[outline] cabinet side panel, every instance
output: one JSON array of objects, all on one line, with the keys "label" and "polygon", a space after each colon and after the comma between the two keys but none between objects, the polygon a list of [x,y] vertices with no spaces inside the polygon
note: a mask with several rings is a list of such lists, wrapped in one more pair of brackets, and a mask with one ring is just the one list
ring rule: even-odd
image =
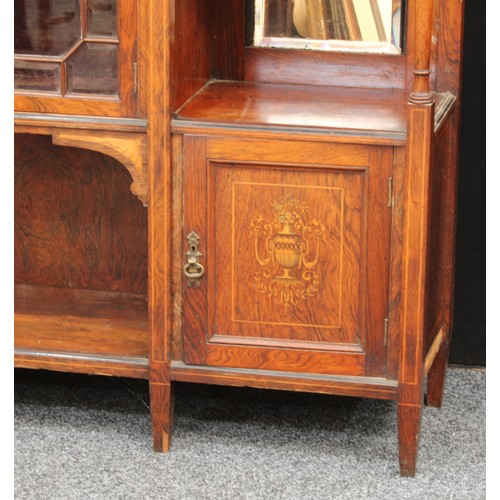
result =
[{"label": "cabinet side panel", "polygon": [[173,38],[171,67],[173,97],[172,109],[177,109],[204,85],[210,78],[210,38],[208,18],[209,2],[197,0],[183,0],[175,3],[172,8],[175,19],[174,29],[175,33]]},{"label": "cabinet side panel", "polygon": [[443,322],[449,324],[449,316],[445,313],[451,309],[451,281],[453,273],[454,236],[455,228],[455,181],[454,154],[450,147],[453,125],[450,118],[434,142],[433,148],[431,176],[432,176],[430,197],[431,207],[430,213],[429,248],[427,267],[428,284],[427,288],[426,305],[425,352],[427,352]]},{"label": "cabinet side panel", "polygon": [[449,91],[459,97],[461,84],[461,70],[463,35],[463,17],[465,1],[460,0],[440,0],[440,25],[441,29],[438,40],[437,69],[437,91],[442,92]]},{"label": "cabinet side panel", "polygon": [[50,137],[33,135],[15,134],[15,282],[52,286],[147,293],[147,212],[140,202],[130,191],[131,178],[125,168],[116,160],[96,152],[73,148],[53,146]]}]

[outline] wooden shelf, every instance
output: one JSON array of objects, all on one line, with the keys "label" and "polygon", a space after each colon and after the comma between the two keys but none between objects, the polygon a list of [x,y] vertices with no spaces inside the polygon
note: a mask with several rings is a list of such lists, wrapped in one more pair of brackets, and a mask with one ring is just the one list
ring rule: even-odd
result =
[{"label": "wooden shelf", "polygon": [[[301,134],[309,138],[313,135],[317,139],[334,137],[356,142],[394,145],[403,144],[406,139],[408,91],[397,90],[276,84],[228,81],[212,81],[199,91],[174,114],[173,127],[174,132],[187,132],[196,129],[224,130],[226,134],[240,130],[251,131],[257,136],[261,132],[278,134],[293,132],[296,139]],[[449,93],[434,95],[437,110],[436,117],[441,122],[455,100]]]},{"label": "wooden shelf", "polygon": [[[148,331],[147,298],[143,295],[121,292],[58,288],[43,286],[18,284],[15,288],[15,338],[16,366],[46,368],[89,373],[116,374],[147,378],[148,354]],[[74,369],[67,370],[75,364]]]},{"label": "wooden shelf", "polygon": [[398,142],[404,140],[406,133],[406,113],[407,95],[404,91],[394,90],[375,90],[296,85],[255,83],[251,82],[226,82],[216,81],[208,84],[202,89],[177,112],[174,122],[174,129],[182,127],[186,122],[203,122],[208,126],[222,126],[226,128],[251,127],[257,129],[292,130],[296,133],[333,134],[353,135],[382,138]]}]

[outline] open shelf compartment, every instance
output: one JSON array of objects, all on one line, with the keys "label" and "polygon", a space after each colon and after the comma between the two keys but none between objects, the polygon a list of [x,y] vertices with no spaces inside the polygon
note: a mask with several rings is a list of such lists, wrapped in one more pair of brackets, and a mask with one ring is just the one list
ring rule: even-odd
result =
[{"label": "open shelf compartment", "polygon": [[21,367],[147,378],[149,345],[147,281],[148,275],[147,210],[130,189],[132,178],[123,164],[108,155],[80,148],[54,145],[50,136],[35,134],[16,134],[15,147],[15,338],[15,367]]}]

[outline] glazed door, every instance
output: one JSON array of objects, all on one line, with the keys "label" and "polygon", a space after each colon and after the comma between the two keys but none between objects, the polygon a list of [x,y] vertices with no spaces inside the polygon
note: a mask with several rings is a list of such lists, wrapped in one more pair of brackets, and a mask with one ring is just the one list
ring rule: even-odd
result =
[{"label": "glazed door", "polygon": [[310,142],[198,138],[186,136],[184,140],[184,238],[186,257],[184,269],[183,324],[184,359],[189,364],[327,374],[366,375],[383,375],[385,367],[384,325],[387,315],[389,244],[391,209],[389,205],[392,149]]},{"label": "glazed door", "polygon": [[137,104],[137,55],[138,5],[136,0],[15,0],[14,5],[14,82],[16,111],[111,116],[135,116]]}]

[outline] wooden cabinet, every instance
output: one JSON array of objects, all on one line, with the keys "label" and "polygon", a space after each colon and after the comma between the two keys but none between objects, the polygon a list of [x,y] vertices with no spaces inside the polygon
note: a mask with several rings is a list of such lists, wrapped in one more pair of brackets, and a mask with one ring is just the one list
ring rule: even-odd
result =
[{"label": "wooden cabinet", "polygon": [[283,140],[218,138],[200,136],[184,138],[183,153],[186,181],[184,185],[184,241],[193,230],[200,238],[196,244],[205,268],[204,276],[196,280],[186,279],[183,297],[183,338],[184,360],[189,364],[330,374],[381,375],[385,372],[384,328],[388,312],[389,251],[391,210],[388,206],[392,174],[392,152],[391,148]]},{"label": "wooden cabinet", "polygon": [[[48,32],[57,43],[50,45],[30,24],[29,18],[41,3],[15,2],[25,17],[16,19],[16,135],[16,366],[149,378],[154,450],[167,451],[172,433],[172,383],[178,381],[254,387],[389,399],[397,401],[401,475],[414,475],[422,404],[441,405],[451,327],[457,148],[463,8],[461,0],[406,0],[402,18],[400,1],[393,1],[393,15],[402,20],[403,36],[383,41],[389,31],[378,25],[377,39],[355,46],[363,31],[351,18],[342,28],[342,39],[322,43],[292,40],[288,48],[269,46],[271,34],[261,33],[259,45],[251,43],[253,9],[242,0],[114,0],[67,2],[67,12],[47,16]],[[83,69],[75,78],[73,56],[89,54],[111,48],[113,63],[94,64],[89,82]],[[296,7],[289,1],[265,2],[287,22]],[[57,22],[79,33],[61,35]],[[326,14],[334,3],[319,2]],[[287,24],[288,36],[299,37]]]}]

